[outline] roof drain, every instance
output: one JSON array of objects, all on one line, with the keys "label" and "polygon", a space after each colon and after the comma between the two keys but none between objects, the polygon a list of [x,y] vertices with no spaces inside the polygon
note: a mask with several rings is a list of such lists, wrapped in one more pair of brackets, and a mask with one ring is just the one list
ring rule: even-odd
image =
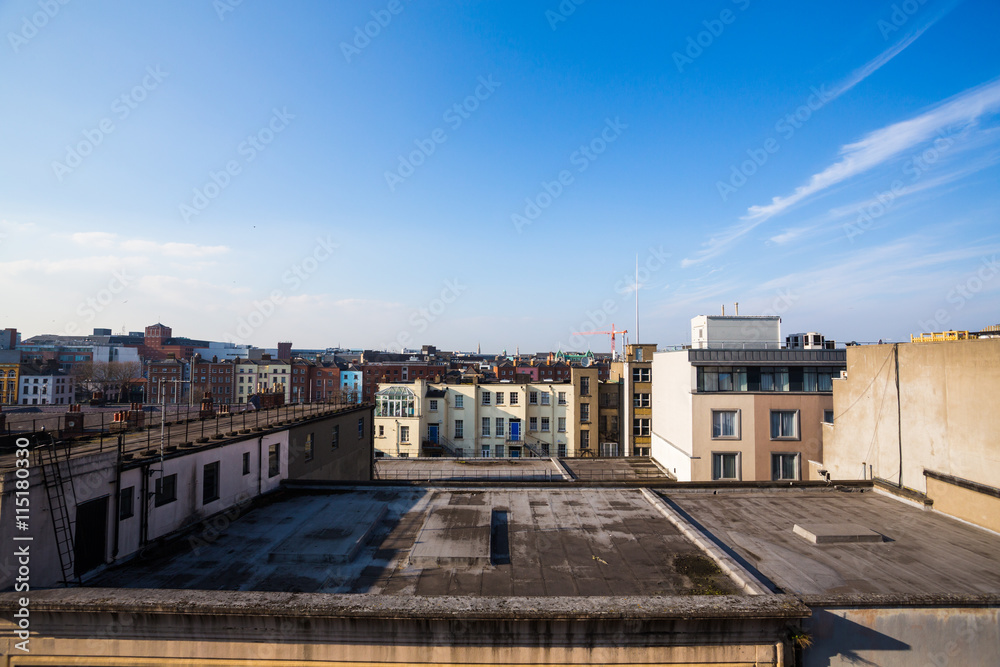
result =
[{"label": "roof drain", "polygon": [[508,530],[508,510],[502,510],[494,509],[491,514],[490,537],[490,557],[492,565],[510,564],[510,554]]}]

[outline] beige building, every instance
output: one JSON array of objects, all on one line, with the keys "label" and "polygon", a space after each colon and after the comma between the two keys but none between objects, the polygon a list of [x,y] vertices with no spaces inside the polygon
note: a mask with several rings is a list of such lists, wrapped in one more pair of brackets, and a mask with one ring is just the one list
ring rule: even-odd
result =
[{"label": "beige building", "polygon": [[656,348],[656,344],[631,344],[626,347],[625,360],[611,363],[610,381],[622,383],[621,415],[624,449],[621,454],[627,456],[650,456],[653,429],[652,416],[652,361]]},{"label": "beige building", "polygon": [[1000,446],[997,442],[998,418],[995,410],[1000,392],[1000,338],[860,346],[848,347],[846,378],[834,380],[833,408],[836,423],[825,426],[823,465],[837,479],[873,478],[926,495],[936,509],[1000,532]]}]

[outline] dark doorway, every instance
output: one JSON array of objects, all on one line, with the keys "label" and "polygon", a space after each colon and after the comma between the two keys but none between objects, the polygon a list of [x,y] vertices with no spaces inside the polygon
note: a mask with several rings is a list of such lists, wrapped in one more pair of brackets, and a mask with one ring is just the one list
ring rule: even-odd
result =
[{"label": "dark doorway", "polygon": [[108,496],[100,498],[77,505],[74,541],[74,574],[79,577],[105,562],[107,535]]}]

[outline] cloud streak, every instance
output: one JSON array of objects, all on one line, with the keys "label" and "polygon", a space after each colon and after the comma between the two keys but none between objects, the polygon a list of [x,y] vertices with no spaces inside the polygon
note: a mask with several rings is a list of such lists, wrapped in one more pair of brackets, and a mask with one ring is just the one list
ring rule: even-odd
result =
[{"label": "cloud streak", "polygon": [[797,188],[789,195],[774,197],[769,204],[750,207],[743,219],[758,224],[819,193],[852,177],[865,172],[916,146],[927,142],[946,129],[956,127],[966,128],[976,124],[981,117],[1000,111],[1000,80],[994,80],[960,94],[932,109],[913,118],[893,124],[870,133],[860,141],[843,146],[840,151],[841,159],[810,178],[807,183]]}]

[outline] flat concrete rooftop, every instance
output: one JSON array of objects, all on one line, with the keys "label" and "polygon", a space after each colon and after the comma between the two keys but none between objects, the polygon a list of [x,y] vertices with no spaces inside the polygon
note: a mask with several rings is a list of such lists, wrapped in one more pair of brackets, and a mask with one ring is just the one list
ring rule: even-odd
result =
[{"label": "flat concrete rooftop", "polygon": [[[105,587],[440,596],[665,596],[685,594],[742,594],[742,590],[687,538],[636,488],[503,488],[451,489],[408,487],[350,488],[318,494],[289,494],[245,514],[208,539],[203,533],[190,541],[181,540],[142,561],[136,560],[107,570],[87,585]],[[506,531],[494,513],[506,512]],[[505,531],[507,549],[498,535]]]},{"label": "flat concrete rooftop", "polygon": [[437,481],[537,481],[550,482],[555,481],[608,482],[637,481],[664,482],[670,479],[649,457],[610,457],[606,458],[385,458],[376,460],[376,479],[392,481],[399,480],[432,482]]},{"label": "flat concrete rooftop", "polygon": [[435,481],[495,481],[514,480],[555,481],[572,479],[568,472],[553,458],[396,458],[386,459],[376,459],[376,479],[382,480]]},{"label": "flat concrete rooftop", "polygon": [[[668,502],[744,564],[754,568],[781,591],[804,596],[834,596],[881,595],[912,596],[1000,594],[1000,537],[996,534],[872,491],[856,489],[850,491],[793,489],[769,490],[668,491]],[[808,534],[832,537],[831,541],[809,539]],[[882,536],[878,541],[866,541],[872,532]]]}]

